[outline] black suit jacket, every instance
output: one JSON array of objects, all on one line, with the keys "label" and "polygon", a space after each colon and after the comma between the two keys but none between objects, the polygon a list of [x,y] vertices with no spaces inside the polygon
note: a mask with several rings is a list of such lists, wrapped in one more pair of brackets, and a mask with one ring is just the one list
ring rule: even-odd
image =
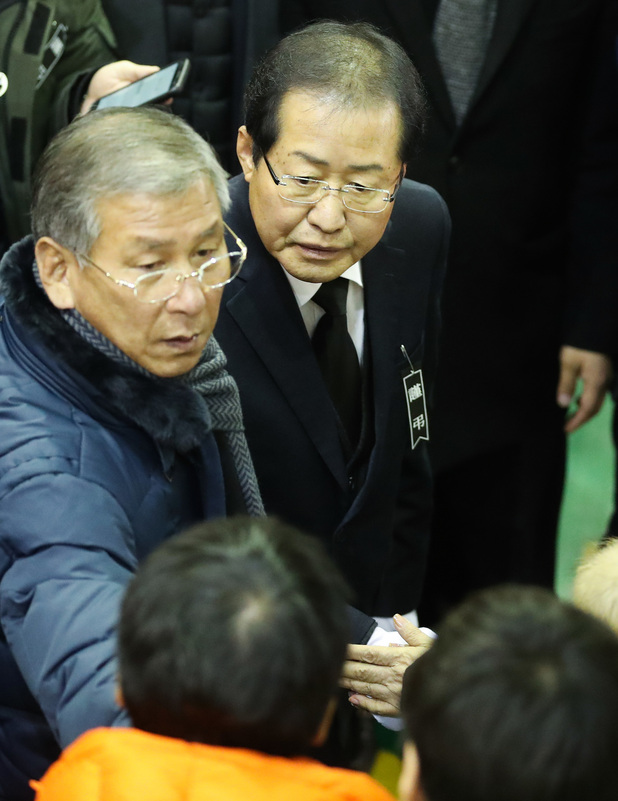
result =
[{"label": "black suit jacket", "polygon": [[430,188],[405,180],[397,196],[394,211],[382,241],[362,260],[365,299],[366,357],[371,363],[372,429],[374,443],[357,474],[367,474],[359,486],[352,486],[341,446],[335,413],[317,364],[296,300],[281,266],[265,251],[250,215],[247,186],[241,175],[231,181],[232,208],[226,220],[247,245],[249,257],[238,278],[226,287],[215,335],[227,356],[229,370],[238,382],[248,439],[266,509],[322,539],[354,589],[353,604],[368,614],[387,615],[415,608],[419,600],[427,548],[431,500],[429,471],[424,441],[412,451],[402,377],[410,368],[400,348],[404,345],[416,368],[422,365],[426,389],[432,385],[436,362],[436,346],[439,324],[439,300],[449,232],[449,219],[442,199]]},{"label": "black suit jacket", "polygon": [[[605,256],[594,252],[595,238],[588,229],[577,237],[582,246],[573,261],[573,224],[582,225],[582,216],[569,218],[583,152],[581,142],[604,0],[498,0],[496,22],[479,81],[463,124],[458,129],[431,38],[437,0],[286,0],[282,12],[287,25],[318,17],[371,21],[399,40],[421,73],[430,104],[427,130],[418,159],[409,166],[408,175],[437,188],[446,201],[453,220],[453,234],[443,300],[443,324],[431,455],[437,467],[446,467],[510,441],[551,420],[560,425],[560,412],[555,405],[559,347],[563,343],[609,353],[615,348],[615,316],[596,312],[604,293],[590,286],[596,267]],[[614,142],[609,168],[614,174],[614,211],[618,148]],[[617,104],[611,93],[606,102]],[[607,208],[607,196],[600,201]]]}]

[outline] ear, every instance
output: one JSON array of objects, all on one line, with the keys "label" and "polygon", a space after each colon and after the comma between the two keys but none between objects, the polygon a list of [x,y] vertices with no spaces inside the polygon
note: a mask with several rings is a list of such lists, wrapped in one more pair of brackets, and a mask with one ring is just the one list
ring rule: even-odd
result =
[{"label": "ear", "polygon": [[318,747],[324,744],[328,735],[338,701],[334,698],[331,698],[326,708],[324,715],[314,736],[311,743],[312,747]]},{"label": "ear", "polygon": [[60,309],[68,309],[76,307],[72,290],[68,279],[68,272],[72,269],[80,269],[79,265],[75,256],[72,252],[49,237],[43,237],[35,244],[35,255],[40,275],[45,291],[53,305]]},{"label": "ear", "polygon": [[255,170],[253,155],[253,139],[247,131],[244,125],[239,128],[237,140],[237,155],[243,171],[246,181],[250,182],[252,176]]},{"label": "ear", "polygon": [[404,743],[402,768],[400,774],[398,786],[398,793],[400,801],[426,801],[426,799],[420,783],[420,761],[417,748],[412,741],[408,740]]}]

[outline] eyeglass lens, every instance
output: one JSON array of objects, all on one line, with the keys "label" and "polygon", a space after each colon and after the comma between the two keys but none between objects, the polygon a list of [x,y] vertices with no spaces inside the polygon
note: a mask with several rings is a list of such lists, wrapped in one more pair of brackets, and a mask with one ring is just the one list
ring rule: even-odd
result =
[{"label": "eyeglass lens", "polygon": [[197,279],[204,287],[215,288],[223,286],[231,281],[239,273],[243,260],[243,254],[238,251],[234,251],[228,254],[211,259],[191,276],[172,270],[159,271],[141,276],[135,284],[135,295],[140,301],[151,303],[169,299],[180,291],[182,283],[189,277]]},{"label": "eyeglass lens", "polygon": [[[279,186],[280,196],[285,199],[297,202],[316,203],[329,191],[335,191],[325,182],[316,180],[302,179],[287,175],[283,175]],[[343,187],[340,191],[344,205],[352,210],[363,211],[381,211],[388,205],[390,194],[387,190],[369,188],[350,184]]]}]

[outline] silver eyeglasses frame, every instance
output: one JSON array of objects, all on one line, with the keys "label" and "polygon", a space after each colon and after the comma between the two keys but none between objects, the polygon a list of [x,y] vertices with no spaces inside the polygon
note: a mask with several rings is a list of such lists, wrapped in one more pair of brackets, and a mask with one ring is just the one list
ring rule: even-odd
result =
[{"label": "silver eyeglasses frame", "polygon": [[[76,253],[75,255],[79,263],[83,260],[98,270],[117,285],[132,290],[136,299],[140,302],[149,304],[166,302],[177,295],[184,281],[191,278],[197,279],[203,291],[220,288],[231,282],[238,275],[247,256],[247,247],[225,222],[223,222],[224,227],[235,240],[239,250],[226,253],[212,258],[203,263],[197,270],[184,274],[175,270],[162,270],[144,274],[133,283],[116,278],[86,255],[81,253]],[[163,297],[152,300],[145,300],[138,295],[140,283],[147,279],[151,280],[153,275],[162,275],[166,273],[175,273],[175,279],[177,283],[177,287],[174,292]],[[235,273],[224,281],[213,284],[205,284],[202,279],[206,270],[221,260],[239,256],[239,266]]]},{"label": "silver eyeglasses frame", "polygon": [[357,187],[353,184],[347,184],[340,188],[331,187],[327,182],[319,179],[307,178],[285,174],[278,177],[263,150],[262,156],[272,178],[275,184],[279,187],[287,186],[286,180],[303,181],[308,181],[317,188],[321,188],[325,194],[313,200],[300,200],[287,197],[279,190],[279,196],[289,202],[305,205],[315,205],[325,197],[327,192],[339,192],[344,206],[351,211],[366,214],[374,214],[381,213],[387,209],[389,204],[394,201],[404,176],[404,163],[401,167],[393,193],[388,190],[368,187],[364,187],[365,191],[382,195],[384,203],[383,208],[373,210],[354,208],[348,204],[346,195]]}]

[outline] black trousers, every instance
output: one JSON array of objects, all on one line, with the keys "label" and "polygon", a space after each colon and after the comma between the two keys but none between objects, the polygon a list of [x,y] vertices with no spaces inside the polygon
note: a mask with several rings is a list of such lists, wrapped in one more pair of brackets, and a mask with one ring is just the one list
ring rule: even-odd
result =
[{"label": "black trousers", "polygon": [[528,583],[553,588],[554,580],[557,532],[564,477],[566,445],[563,432],[553,425],[523,439],[470,459],[435,476],[434,513],[429,559],[419,617],[422,625],[436,626],[448,610],[460,602],[472,591],[504,582]]}]

